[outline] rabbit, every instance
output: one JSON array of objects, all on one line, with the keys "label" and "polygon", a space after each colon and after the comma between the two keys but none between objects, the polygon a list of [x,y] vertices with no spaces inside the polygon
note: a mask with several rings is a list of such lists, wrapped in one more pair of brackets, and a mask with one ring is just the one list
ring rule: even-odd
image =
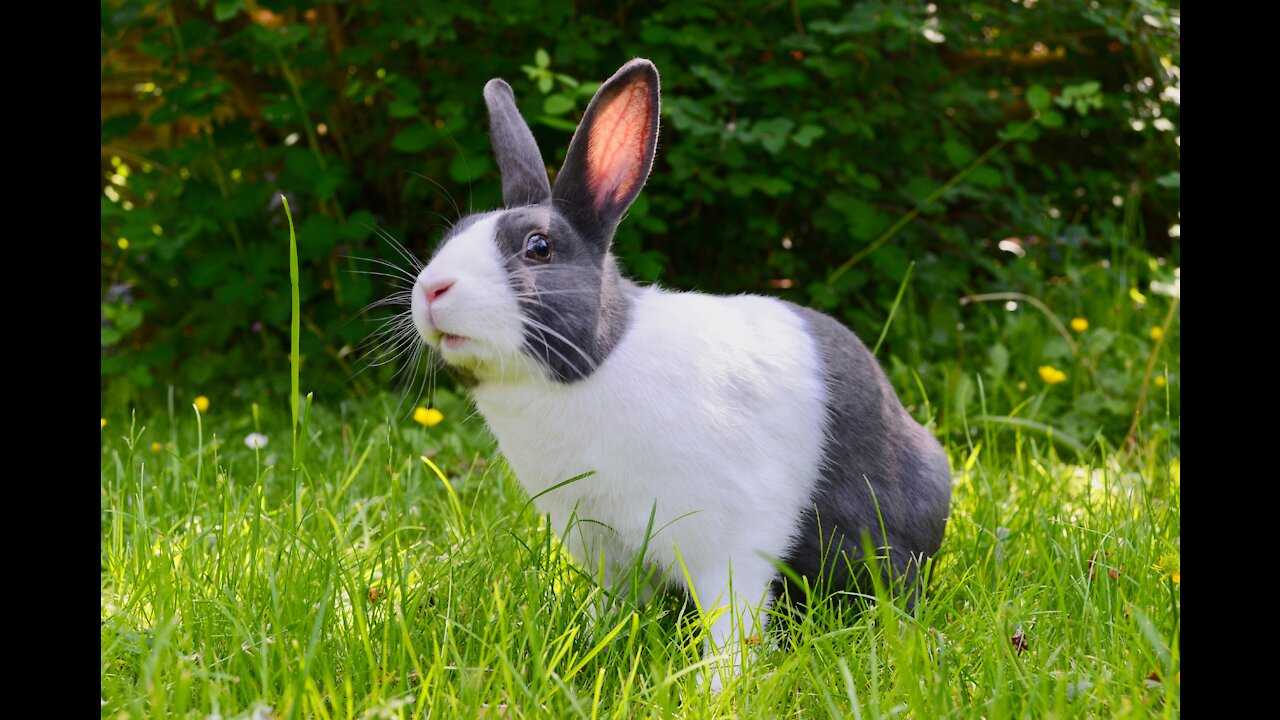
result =
[{"label": "rabbit", "polygon": [[919,569],[940,548],[951,502],[949,459],[937,440],[907,413],[872,354],[854,333],[826,314],[774,298],[755,295],[718,296],[639,285],[623,276],[610,248],[616,228],[649,177],[659,133],[659,74],[651,61],[634,58],[601,85],[584,114],[554,185],[508,83],[494,78],[484,88],[492,144],[502,179],[504,208],[465,216],[450,230],[415,281],[409,312],[422,339],[465,386],[516,476],[573,557],[607,589],[638,558],[692,598],[710,624],[705,650],[720,660],[710,684],[719,691],[722,672],[740,672],[746,645],[758,645],[765,614],[788,584],[780,563],[814,583],[871,593],[863,563],[865,536],[877,553],[888,552],[890,575],[915,588]]}]

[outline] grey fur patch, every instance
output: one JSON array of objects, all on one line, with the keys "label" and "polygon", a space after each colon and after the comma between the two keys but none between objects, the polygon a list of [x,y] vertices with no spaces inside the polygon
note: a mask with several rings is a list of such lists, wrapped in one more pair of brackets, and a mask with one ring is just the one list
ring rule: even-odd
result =
[{"label": "grey fur patch", "polygon": [[[930,557],[940,548],[950,507],[951,477],[948,459],[939,442],[905,410],[874,356],[855,334],[831,317],[811,309],[792,305],[792,310],[803,318],[818,347],[828,393],[826,435],[819,477],[811,495],[811,506],[799,520],[800,530],[784,562],[825,593],[844,589],[872,595],[871,578],[863,561],[863,537],[866,533],[877,555],[889,555],[883,578],[905,581],[909,606],[913,605],[919,588],[917,573],[922,557]],[[792,601],[804,598],[799,589],[786,579]],[[781,591],[784,580],[775,583],[775,591]]]},{"label": "grey fur patch", "polygon": [[[504,260],[525,321],[526,352],[544,365],[552,377],[561,382],[573,382],[589,376],[605,359],[624,334],[630,311],[629,288],[633,285],[619,274],[614,258],[596,242],[585,239],[553,206],[541,205],[507,211],[498,221],[495,241]],[[539,262],[525,257],[525,243],[531,233],[545,234],[552,249],[551,261]]]},{"label": "grey fur patch", "polygon": [[511,87],[502,79],[493,79],[486,84],[483,94],[489,111],[491,144],[501,173],[504,205],[509,208],[546,202],[551,196],[551,189],[546,168],[541,157],[539,149],[529,127],[517,109]]}]

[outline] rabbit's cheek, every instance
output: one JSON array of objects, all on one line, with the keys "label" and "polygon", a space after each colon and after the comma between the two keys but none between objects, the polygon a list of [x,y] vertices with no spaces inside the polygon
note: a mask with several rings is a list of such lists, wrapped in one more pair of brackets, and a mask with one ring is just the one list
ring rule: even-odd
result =
[{"label": "rabbit's cheek", "polygon": [[518,305],[494,240],[499,214],[495,213],[472,224],[459,234],[449,239],[417,278],[411,299],[411,307],[415,326],[424,341],[440,350],[445,360],[451,364],[479,355],[490,357],[518,353],[523,340]]}]

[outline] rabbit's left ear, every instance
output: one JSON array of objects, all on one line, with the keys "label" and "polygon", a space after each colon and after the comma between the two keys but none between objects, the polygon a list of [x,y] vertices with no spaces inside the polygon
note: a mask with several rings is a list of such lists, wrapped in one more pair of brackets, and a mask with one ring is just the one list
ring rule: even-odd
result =
[{"label": "rabbit's left ear", "polygon": [[502,178],[504,205],[509,208],[546,202],[552,196],[546,168],[531,131],[516,107],[512,88],[502,79],[492,79],[484,87],[484,95],[490,118],[490,138]]},{"label": "rabbit's left ear", "polygon": [[564,165],[557,177],[552,197],[559,209],[579,231],[588,237],[610,238],[619,221],[641,190],[652,167],[659,127],[659,77],[655,66],[647,59],[636,59],[627,63],[599,88],[572,139]]}]

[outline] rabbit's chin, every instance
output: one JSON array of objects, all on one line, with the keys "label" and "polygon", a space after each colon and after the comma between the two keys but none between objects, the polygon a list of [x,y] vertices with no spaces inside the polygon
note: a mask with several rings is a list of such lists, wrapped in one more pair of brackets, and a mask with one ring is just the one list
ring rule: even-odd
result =
[{"label": "rabbit's chin", "polygon": [[460,342],[450,343],[447,335],[431,345],[432,349],[454,375],[467,378],[469,387],[483,382],[497,383],[546,382],[546,370],[523,353],[516,353],[498,348],[482,340],[465,338]]}]

